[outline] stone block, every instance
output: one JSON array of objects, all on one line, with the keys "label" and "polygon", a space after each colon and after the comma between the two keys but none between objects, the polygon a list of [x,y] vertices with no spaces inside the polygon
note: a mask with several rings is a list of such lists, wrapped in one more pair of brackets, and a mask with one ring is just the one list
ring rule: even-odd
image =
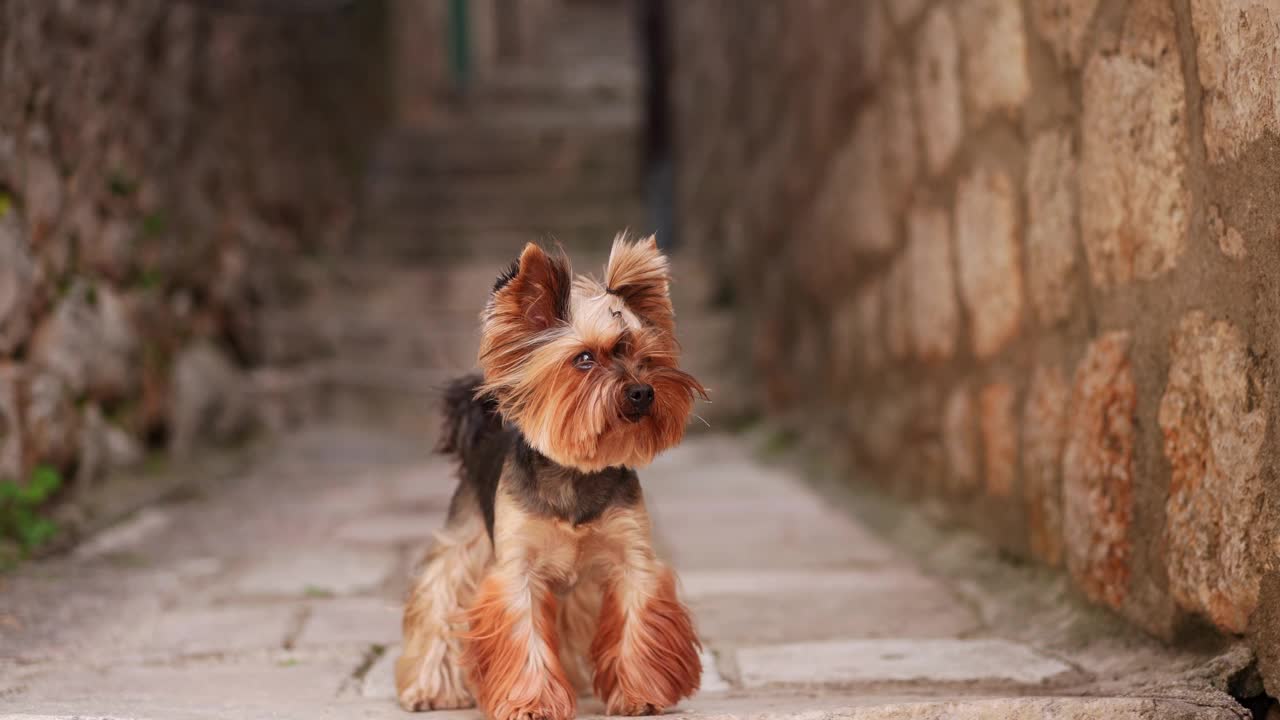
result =
[{"label": "stone block", "polygon": [[964,52],[965,84],[969,106],[974,114],[970,124],[977,126],[986,115],[997,112],[1013,115],[1019,110],[1031,91],[1027,52],[1027,41],[1020,3],[1003,0],[965,0],[956,6],[957,25]]},{"label": "stone block", "polygon": [[869,109],[858,116],[849,140],[833,157],[816,209],[820,233],[835,244],[823,259],[837,264],[832,267],[817,269],[821,273],[835,272],[843,274],[843,270],[856,254],[884,252],[892,246],[895,240],[884,185],[879,180],[882,168],[883,139],[880,116]]},{"label": "stone block", "polygon": [[[925,638],[962,635],[979,627],[978,618],[941,584],[916,572],[897,569],[878,569],[869,571],[795,570],[717,572],[711,571],[681,573],[682,596],[692,609],[700,636],[715,647],[826,640],[835,637],[886,638]],[[860,613],[845,612],[850,607],[860,608]]]},{"label": "stone block", "polygon": [[26,384],[25,421],[30,456],[33,462],[49,464],[61,468],[68,467],[76,457],[81,425],[74,398],[65,382],[56,374],[46,371],[29,371]]},{"label": "stone block", "polygon": [[70,288],[49,317],[42,322],[32,339],[30,356],[32,365],[57,374],[75,394],[86,393],[95,399],[106,400],[121,398],[130,393],[138,379],[136,356],[139,343],[129,312],[122,298],[104,284],[92,285],[78,281]]},{"label": "stone block", "polygon": [[911,308],[912,283],[908,264],[903,257],[899,256],[890,268],[884,283],[884,319],[888,354],[895,359],[906,359],[911,355],[913,348],[913,328]]},{"label": "stone block", "polygon": [[1050,566],[1060,566],[1063,558],[1062,457],[1070,389],[1063,372],[1055,366],[1039,366],[1033,371],[1022,417],[1022,459],[1029,542],[1032,554]]},{"label": "stone block", "polygon": [[909,308],[912,343],[919,358],[930,361],[943,361],[954,355],[959,328],[959,313],[954,278],[949,215],[939,207],[913,207],[908,218],[908,242],[905,273],[911,287]]},{"label": "stone block", "polygon": [[869,371],[879,370],[884,364],[886,352],[882,324],[883,284],[878,278],[867,282],[858,292],[855,299],[860,341],[861,358],[865,368]]},{"label": "stone block", "polygon": [[1095,286],[1105,289],[1140,279],[1154,278],[1172,269],[1185,248],[1191,197],[1186,181],[1188,144],[1184,86],[1173,10],[1165,0],[1137,0],[1129,5],[1122,31],[1114,47],[1099,48],[1086,64],[1083,77],[1082,145],[1079,182],[1081,229],[1091,278]]},{"label": "stone block", "polygon": [[10,205],[11,201],[0,200],[0,355],[7,355],[25,341],[30,331],[36,286],[37,270],[30,253],[21,219],[17,210]]},{"label": "stone block", "polygon": [[1130,335],[1122,330],[1106,333],[1091,343],[1075,372],[1063,454],[1063,527],[1067,565],[1073,578],[1091,599],[1119,609],[1128,596],[1133,549],[1135,412],[1137,403],[1136,388],[1129,357]]},{"label": "stone block", "polygon": [[968,311],[973,352],[980,358],[989,358],[1000,352],[1018,333],[1023,311],[1023,285],[1016,213],[1017,201],[1009,176],[1002,171],[980,168],[960,181],[956,193],[956,249],[959,272],[959,286]]},{"label": "stone block", "polygon": [[885,0],[888,10],[888,17],[895,26],[904,26],[914,20],[927,5],[927,0]]},{"label": "stone block", "polygon": [[401,634],[402,603],[380,598],[355,597],[318,600],[312,603],[306,620],[294,643],[294,647],[301,649],[340,646],[368,647],[375,644],[385,646],[399,642]]},{"label": "stone block", "polygon": [[248,395],[248,382],[243,372],[233,364],[223,351],[210,343],[199,342],[183,350],[174,361],[171,381],[169,418],[171,451],[179,455],[189,453],[198,442],[228,442],[244,432],[253,418]]},{"label": "stone block", "polygon": [[20,366],[7,362],[0,362],[0,480],[25,480],[25,464],[24,459],[25,439],[22,410],[22,388],[23,371]]},{"label": "stone block", "polygon": [[916,40],[915,75],[915,91],[917,114],[920,122],[927,167],[932,174],[939,174],[948,166],[959,145],[965,130],[960,75],[960,48],[955,25],[948,4],[940,4],[928,12]]},{"label": "stone block", "polygon": [[1069,67],[1078,67],[1083,60],[1085,35],[1100,0],[1031,0],[1030,5],[1031,18],[1036,29],[1049,45],[1060,64]]},{"label": "stone block", "polygon": [[891,207],[896,210],[906,207],[909,203],[919,171],[921,150],[917,118],[914,105],[912,78],[907,58],[895,55],[886,61],[885,73],[879,87],[879,101],[875,107],[879,112],[882,131],[882,166],[883,180]]},{"label": "stone block", "polygon": [[273,554],[258,560],[236,580],[233,589],[237,596],[285,596],[298,597],[320,593],[343,595],[367,592],[378,587],[389,578],[396,565],[395,553],[390,550],[354,549],[337,546],[321,546],[313,545],[288,551],[282,548]]},{"label": "stone block", "polygon": [[1043,132],[1034,139],[1028,152],[1026,184],[1027,218],[1027,281],[1031,303],[1041,324],[1050,325],[1069,316],[1073,308],[1075,284],[1077,233],[1076,217],[1077,167],[1070,134],[1065,130],[1059,129]]},{"label": "stone block", "polygon": [[1280,133],[1280,94],[1275,75],[1280,56],[1280,7],[1273,2],[1254,0],[1191,0],[1192,25],[1195,31],[1198,74],[1203,90],[1204,139],[1212,163],[1236,158],[1250,143],[1268,133]]},{"label": "stone block", "polygon": [[1243,260],[1247,255],[1247,250],[1242,234],[1234,227],[1227,224],[1222,217],[1220,208],[1217,204],[1209,206],[1207,221],[1209,237],[1215,240],[1221,252],[1228,257],[1234,260]]},{"label": "stone block", "polygon": [[1268,419],[1262,368],[1258,367],[1240,329],[1224,321],[1211,322],[1203,312],[1195,311],[1183,317],[1172,340],[1169,378],[1160,406],[1158,419],[1172,472],[1166,509],[1165,539],[1170,590],[1181,607],[1205,615],[1222,630],[1239,633],[1245,630],[1257,601],[1261,574],[1274,548],[1265,517],[1268,507],[1263,485],[1263,451]]},{"label": "stone block", "polygon": [[736,652],[741,684],[747,689],[778,685],[807,685],[927,681],[945,683],[988,682],[1035,685],[1070,671],[1069,665],[1040,654],[1025,645],[994,639],[947,639],[897,639],[836,641],[821,643],[807,643],[741,648]]},{"label": "stone block", "polygon": [[1015,416],[1016,391],[1009,383],[998,382],[983,386],[979,398],[979,414],[985,472],[985,490],[988,495],[997,498],[1009,498],[1013,493],[1017,470],[1017,459],[1018,431]]},{"label": "stone block", "polygon": [[942,433],[944,447],[949,469],[949,484],[956,492],[970,492],[977,486],[979,466],[979,442],[978,425],[971,386],[967,384],[960,384],[952,390],[944,404]]}]

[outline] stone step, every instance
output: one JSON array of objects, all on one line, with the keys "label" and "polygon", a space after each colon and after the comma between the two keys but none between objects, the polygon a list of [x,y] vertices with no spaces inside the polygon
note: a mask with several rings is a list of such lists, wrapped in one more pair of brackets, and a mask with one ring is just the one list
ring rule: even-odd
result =
[{"label": "stone step", "polygon": [[495,203],[489,205],[441,204],[434,207],[424,204],[416,205],[406,202],[391,206],[373,205],[365,210],[366,225],[373,230],[398,230],[406,228],[416,231],[428,231],[436,235],[443,233],[454,235],[493,231],[511,231],[552,232],[559,229],[575,230],[582,228],[611,227],[617,232],[645,216],[643,205],[635,196],[604,199],[598,202],[529,204]]},{"label": "stone step", "polygon": [[375,151],[368,170],[375,176],[386,174],[466,175],[490,173],[498,174],[519,171],[590,171],[594,168],[617,168],[634,164],[638,141],[637,133],[631,127],[605,131],[566,127],[529,131],[519,131],[502,128],[471,128],[457,132],[445,131],[394,135],[385,140]]},{"label": "stone step", "polygon": [[543,174],[541,183],[537,173],[524,173],[498,182],[484,181],[454,182],[438,177],[424,177],[420,179],[379,178],[366,188],[364,206],[366,214],[403,211],[433,211],[466,209],[481,211],[528,212],[533,211],[571,213],[579,208],[604,205],[611,206],[623,202],[640,203],[640,179],[632,173],[610,171],[578,175]]}]

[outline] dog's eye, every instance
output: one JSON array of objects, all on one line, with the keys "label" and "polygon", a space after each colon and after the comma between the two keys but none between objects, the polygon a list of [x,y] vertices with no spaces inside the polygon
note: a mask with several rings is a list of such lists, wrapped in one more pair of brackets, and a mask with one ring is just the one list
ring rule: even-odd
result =
[{"label": "dog's eye", "polygon": [[589,351],[584,351],[575,357],[573,363],[578,370],[588,371],[595,367],[595,359],[593,354]]}]

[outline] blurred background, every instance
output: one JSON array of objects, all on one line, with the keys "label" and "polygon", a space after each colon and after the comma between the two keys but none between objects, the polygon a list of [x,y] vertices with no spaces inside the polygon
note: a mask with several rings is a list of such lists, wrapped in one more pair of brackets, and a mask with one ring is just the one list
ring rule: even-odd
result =
[{"label": "blurred background", "polygon": [[[687,367],[713,390],[698,432],[754,431],[838,486],[869,488],[913,507],[935,527],[970,529],[1012,561],[1050,568],[1043,586],[1079,595],[1165,641],[1244,639],[1268,687],[1280,686],[1280,577],[1274,423],[1280,257],[1280,7],[1252,0],[245,0],[0,0],[0,563],[48,557],[159,500],[189,493],[193,471],[216,474],[244,448],[334,421],[381,431],[425,452],[435,431],[437,388],[474,365],[478,315],[495,274],[530,240],[565,246],[579,271],[599,272],[615,232],[652,233],[674,255],[674,297]],[[362,451],[332,438],[311,449],[336,467],[358,467]]]}]

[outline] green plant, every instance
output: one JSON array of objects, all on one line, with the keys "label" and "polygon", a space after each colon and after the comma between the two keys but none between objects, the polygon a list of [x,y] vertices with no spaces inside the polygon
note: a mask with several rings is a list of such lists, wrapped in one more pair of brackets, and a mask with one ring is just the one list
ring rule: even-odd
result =
[{"label": "green plant", "polygon": [[0,190],[0,218],[4,218],[10,212],[12,205],[12,198],[7,191]]},{"label": "green plant", "polygon": [[51,540],[57,533],[58,527],[54,521],[40,514],[40,508],[56,493],[63,483],[62,475],[52,467],[41,465],[34,469],[27,483],[21,485],[13,480],[0,481],[0,538],[15,541],[24,553],[29,553]]}]

